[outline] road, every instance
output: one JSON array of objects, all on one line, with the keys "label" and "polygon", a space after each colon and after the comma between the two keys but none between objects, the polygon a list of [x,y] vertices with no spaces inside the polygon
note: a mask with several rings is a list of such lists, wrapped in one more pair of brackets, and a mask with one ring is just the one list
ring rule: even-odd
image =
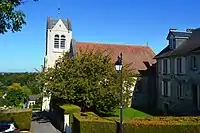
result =
[{"label": "road", "polygon": [[54,127],[51,123],[47,116],[47,113],[41,112],[34,112],[33,115],[33,117],[31,125],[31,129],[32,133],[62,133]]}]

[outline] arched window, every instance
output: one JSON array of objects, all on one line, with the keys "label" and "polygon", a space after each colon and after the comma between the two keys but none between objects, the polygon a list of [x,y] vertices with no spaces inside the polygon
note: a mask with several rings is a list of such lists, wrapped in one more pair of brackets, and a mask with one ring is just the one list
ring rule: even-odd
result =
[{"label": "arched window", "polygon": [[65,49],[65,42],[66,40],[64,35],[61,36],[61,41],[60,48]]},{"label": "arched window", "polygon": [[54,48],[59,48],[59,35],[55,35],[54,38]]}]

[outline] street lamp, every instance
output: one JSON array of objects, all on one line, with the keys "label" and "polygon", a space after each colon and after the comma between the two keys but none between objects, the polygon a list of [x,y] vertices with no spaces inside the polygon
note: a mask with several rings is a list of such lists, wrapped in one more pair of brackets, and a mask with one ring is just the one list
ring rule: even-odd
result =
[{"label": "street lamp", "polygon": [[120,73],[120,133],[123,133],[123,105],[122,92],[123,94],[122,85],[122,54],[121,52],[119,57],[118,55],[118,59],[115,63],[116,72],[117,71],[121,72]]}]

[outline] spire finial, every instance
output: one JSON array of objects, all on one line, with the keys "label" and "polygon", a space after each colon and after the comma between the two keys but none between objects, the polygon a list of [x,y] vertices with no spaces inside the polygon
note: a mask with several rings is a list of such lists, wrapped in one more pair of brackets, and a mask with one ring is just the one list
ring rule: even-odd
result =
[{"label": "spire finial", "polygon": [[60,1],[58,1],[58,9],[57,7],[58,13],[58,18],[60,18],[60,12],[61,8],[60,5]]},{"label": "spire finial", "polygon": [[60,7],[58,7],[58,18],[60,18]]}]

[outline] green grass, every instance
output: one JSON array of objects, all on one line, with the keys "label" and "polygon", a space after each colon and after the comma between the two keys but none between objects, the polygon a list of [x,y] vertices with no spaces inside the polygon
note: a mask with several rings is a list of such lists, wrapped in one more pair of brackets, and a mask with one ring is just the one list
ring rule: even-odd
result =
[{"label": "green grass", "polygon": [[[123,109],[123,115],[125,119],[129,118],[140,117],[150,117],[150,115],[135,109],[131,108],[127,108]],[[118,109],[116,109],[115,112],[116,115],[120,115],[120,110]]]},{"label": "green grass", "polygon": [[[126,120],[137,119],[149,118],[152,116],[150,115],[135,109],[131,108],[124,108],[123,111],[123,118],[126,122]],[[119,109],[115,109],[114,115],[119,116],[117,117],[104,117],[107,119],[117,121],[119,120],[120,110]]]}]

